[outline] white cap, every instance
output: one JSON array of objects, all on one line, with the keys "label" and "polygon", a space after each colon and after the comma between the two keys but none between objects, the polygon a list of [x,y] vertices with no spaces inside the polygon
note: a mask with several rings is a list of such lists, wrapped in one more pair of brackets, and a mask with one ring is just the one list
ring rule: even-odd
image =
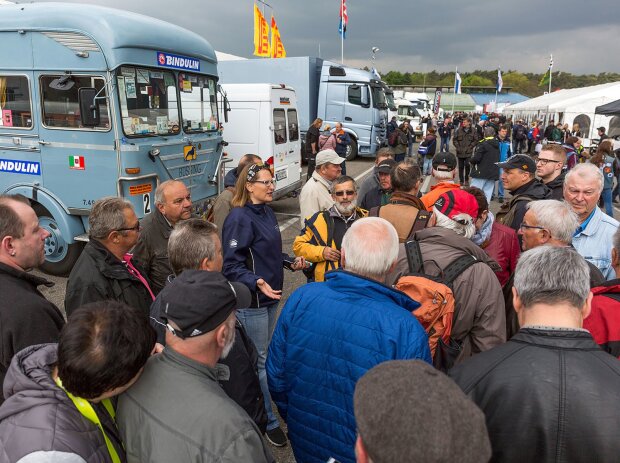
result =
[{"label": "white cap", "polygon": [[339,156],[334,150],[330,149],[326,149],[319,152],[316,157],[315,166],[319,166],[326,163],[336,164],[340,164],[345,161],[345,158]]}]

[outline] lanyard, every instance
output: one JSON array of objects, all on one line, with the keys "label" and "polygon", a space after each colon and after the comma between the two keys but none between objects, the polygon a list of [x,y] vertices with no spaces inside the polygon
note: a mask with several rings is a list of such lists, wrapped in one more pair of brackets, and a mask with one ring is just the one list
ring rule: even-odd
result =
[{"label": "lanyard", "polygon": [[[116,450],[104,430],[100,420],[91,404],[83,398],[77,397],[65,390],[59,377],[57,377],[55,381],[58,387],[64,391],[74,404],[79,412],[86,418],[93,423],[98,426],[102,433],[110,456],[113,463],[120,463],[121,461]],[[102,403],[114,421],[115,417],[115,411],[111,403],[110,399],[103,399]]]}]

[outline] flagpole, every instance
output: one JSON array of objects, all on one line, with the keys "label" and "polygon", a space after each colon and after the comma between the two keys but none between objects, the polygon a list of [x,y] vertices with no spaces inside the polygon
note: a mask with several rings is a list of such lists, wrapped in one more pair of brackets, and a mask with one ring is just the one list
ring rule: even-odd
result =
[{"label": "flagpole", "polygon": [[341,22],[341,64],[344,65],[344,30],[345,26],[344,21],[344,0],[341,0],[340,20]]},{"label": "flagpole", "polygon": [[550,54],[550,58],[549,77],[549,88],[548,93],[551,93],[551,89],[552,73],[553,61],[552,54]]},{"label": "flagpole", "polygon": [[454,111],[456,92],[456,86],[458,70],[458,66],[457,68],[456,66],[455,71],[454,88],[453,93],[453,97],[451,113],[452,117],[454,115]]}]

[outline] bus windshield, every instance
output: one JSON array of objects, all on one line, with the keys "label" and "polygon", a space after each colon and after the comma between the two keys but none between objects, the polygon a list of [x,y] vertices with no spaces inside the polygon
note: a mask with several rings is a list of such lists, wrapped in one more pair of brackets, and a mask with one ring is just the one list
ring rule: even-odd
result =
[{"label": "bus windshield", "polygon": [[124,133],[130,137],[165,135],[176,134],[180,132],[179,117],[179,110],[177,100],[177,89],[173,72],[126,66],[121,66],[117,74],[117,81]]},{"label": "bus windshield", "polygon": [[193,74],[180,72],[178,76],[178,86],[180,97],[183,122],[183,130],[187,133],[213,131],[217,130],[219,126],[218,119],[216,95],[216,83],[214,78]]}]

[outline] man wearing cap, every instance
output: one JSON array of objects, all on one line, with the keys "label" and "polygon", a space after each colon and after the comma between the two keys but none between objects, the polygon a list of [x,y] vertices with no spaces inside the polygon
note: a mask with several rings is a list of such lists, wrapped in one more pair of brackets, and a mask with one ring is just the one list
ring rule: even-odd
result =
[{"label": "man wearing cap", "polygon": [[390,171],[390,180],[393,191],[388,204],[372,208],[369,212],[369,216],[377,216],[383,218],[392,224],[396,230],[399,238],[399,242],[406,242],[412,235],[416,231],[423,228],[427,225],[430,215],[425,213],[420,214],[420,211],[425,211],[425,206],[418,197],[421,181],[421,172],[419,166],[410,162],[400,162]]},{"label": "man wearing cap", "polygon": [[495,182],[499,179],[499,169],[496,163],[500,161],[500,154],[499,141],[495,136],[495,132],[493,128],[489,127],[484,127],[484,137],[478,143],[470,160],[472,167],[470,175],[471,179],[470,186],[476,187],[480,189],[484,192],[488,202],[490,203],[495,186]]},{"label": "man wearing cap", "polygon": [[376,168],[379,184],[375,187],[367,191],[364,195],[360,195],[360,207],[367,210],[387,204],[392,194],[392,189],[390,173],[397,163],[394,159],[387,158],[380,163]]},{"label": "man wearing cap", "polygon": [[345,271],[339,270],[327,273],[324,283],[312,283],[298,288],[288,299],[280,315],[272,339],[267,360],[267,370],[270,392],[283,419],[287,422],[290,442],[297,461],[307,463],[325,463],[331,456],[342,463],[353,463],[356,428],[353,412],[353,395],[356,382],[367,370],[384,361],[399,359],[420,359],[430,362],[430,351],[426,334],[417,320],[410,312],[420,305],[404,294],[382,284],[385,274],[394,264],[398,254],[398,237],[393,227],[382,218],[370,217],[355,221],[344,236],[341,249],[341,262]]},{"label": "man wearing cap", "polygon": [[528,155],[521,154],[512,156],[505,161],[497,164],[503,171],[501,177],[501,181],[505,189],[509,191],[512,196],[509,202],[502,205],[496,217],[498,221],[518,231],[520,227],[527,209],[527,204],[532,201],[545,199],[550,195],[550,190],[543,184],[537,181],[535,177],[536,167],[535,161]]},{"label": "man wearing cap", "polygon": [[522,254],[517,265],[514,281],[513,298],[521,329],[507,343],[476,356],[451,370],[450,375],[460,387],[485,413],[493,454],[491,461],[507,463],[538,462],[615,462],[620,454],[620,440],[617,432],[620,427],[620,364],[616,358],[600,349],[588,331],[583,328],[583,321],[590,313],[592,297],[590,290],[588,266],[580,256],[568,247],[539,246]]},{"label": "man wearing cap", "polygon": [[525,147],[525,143],[527,139],[527,128],[523,123],[523,119],[518,119],[516,124],[512,127],[513,140],[512,147],[513,153],[517,154],[521,154],[521,153]]},{"label": "man wearing cap", "polygon": [[355,221],[368,215],[366,210],[357,207],[357,186],[355,180],[349,176],[343,175],[334,181],[332,185],[332,197],[335,203],[329,210],[316,213],[306,220],[304,228],[294,241],[293,248],[295,255],[313,263],[313,281],[319,282],[324,281],[324,276],[327,271],[339,268],[341,243],[345,233]]},{"label": "man wearing cap", "polygon": [[491,447],[483,413],[459,388],[453,381],[426,363],[418,360],[395,360],[382,363],[369,370],[357,383],[354,396],[354,409],[358,433],[355,449],[358,463],[383,462],[412,462],[439,463],[456,460],[460,463],[487,463],[491,456]]},{"label": "man wearing cap", "polygon": [[377,169],[380,164],[386,159],[393,159],[394,155],[389,147],[383,147],[377,152],[376,157],[374,163],[373,172],[369,175],[362,181],[358,190],[358,200],[365,196],[368,191],[379,187],[379,178]]},{"label": "man wearing cap", "polygon": [[597,130],[599,138],[599,143],[608,138],[610,137],[607,135],[606,134],[606,128],[601,126],[602,127],[597,128]]},{"label": "man wearing cap", "polygon": [[440,152],[433,157],[432,164],[432,177],[438,182],[430,187],[430,191],[421,197],[421,200],[427,210],[431,212],[434,204],[441,194],[449,190],[460,188],[460,184],[455,182],[456,175],[457,159],[452,153],[446,152]]},{"label": "man wearing cap", "polygon": [[461,126],[456,130],[453,142],[457,155],[459,166],[459,175],[460,183],[469,183],[470,165],[469,160],[471,157],[477,142],[477,135],[475,129],[471,127],[472,123],[471,117],[464,119]]},{"label": "man wearing cap", "polygon": [[326,210],[333,206],[334,202],[330,193],[332,182],[341,175],[341,165],[345,159],[341,157],[332,149],[327,149],[319,152],[316,156],[315,165],[315,170],[304,186],[301,191],[299,200],[300,206],[300,223],[303,228],[305,219],[313,215],[314,213]]},{"label": "man wearing cap", "polygon": [[185,270],[161,291],[162,316],[166,324],[166,346],[162,353],[150,358],[140,379],[119,399],[117,420],[130,463],[136,462],[169,463],[182,457],[183,461],[261,462],[270,463],[274,461],[261,436],[260,430],[243,409],[227,396],[218,383],[217,361],[228,356],[235,338],[235,309],[250,306],[250,291],[242,284],[228,282],[221,273],[196,270]]},{"label": "man wearing cap", "polygon": [[[443,193],[436,202],[427,228],[416,232],[413,237],[419,244],[424,264],[424,272],[429,275],[438,276],[452,263],[464,255],[472,255],[479,261],[466,269],[454,280],[452,287],[455,300],[455,310],[451,337],[462,346],[457,362],[505,342],[506,338],[505,313],[502,289],[494,272],[501,270],[500,266],[487,255],[483,249],[473,243],[471,239],[475,232],[475,219],[478,213],[478,203],[474,196],[460,189],[454,189]],[[393,285],[403,276],[409,273],[409,269],[405,246],[400,244],[398,260],[394,269],[386,275],[386,284]]]}]

